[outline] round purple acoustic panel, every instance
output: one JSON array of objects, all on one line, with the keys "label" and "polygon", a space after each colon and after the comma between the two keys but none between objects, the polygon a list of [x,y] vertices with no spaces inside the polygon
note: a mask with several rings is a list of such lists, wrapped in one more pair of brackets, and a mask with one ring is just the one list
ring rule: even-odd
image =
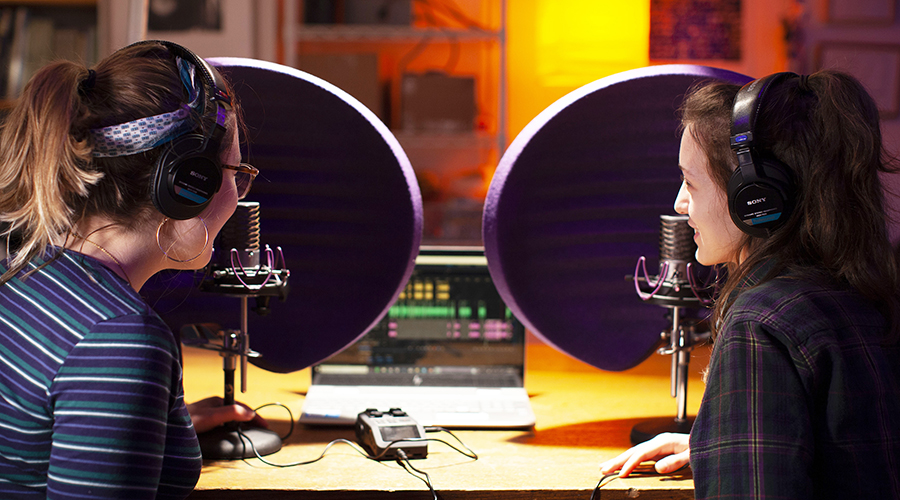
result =
[{"label": "round purple acoustic panel", "polygon": [[[351,96],[319,78],[285,66],[250,59],[218,58],[210,60],[233,85],[247,127],[242,159],[261,170],[246,201],[259,201],[260,243],[281,248],[290,273],[289,288],[285,302],[272,298],[267,316],[249,312],[248,330],[251,348],[262,355],[250,362],[270,371],[289,372],[302,369],[336,353],[363,335],[387,310],[410,278],[422,235],[422,204],[419,188],[409,160],[388,128],[370,111]],[[175,331],[190,323],[215,323],[229,329],[240,329],[240,298],[197,290],[202,273],[163,275],[145,289],[149,301]]]},{"label": "round purple acoustic panel", "polygon": [[633,282],[625,277],[633,274],[638,257],[646,256],[651,263],[659,258],[659,215],[674,213],[673,205],[679,186],[678,152],[680,141],[677,110],[686,91],[695,83],[709,78],[744,84],[751,78],[729,71],[693,65],[664,65],[628,71],[595,81],[573,92],[547,108],[524,128],[502,157],[487,194],[483,223],[484,244],[492,279],[512,312],[536,335],[559,350],[598,368],[615,371],[631,368],[647,358],[659,343],[661,331],[669,324],[666,308],[643,303],[636,295]]}]

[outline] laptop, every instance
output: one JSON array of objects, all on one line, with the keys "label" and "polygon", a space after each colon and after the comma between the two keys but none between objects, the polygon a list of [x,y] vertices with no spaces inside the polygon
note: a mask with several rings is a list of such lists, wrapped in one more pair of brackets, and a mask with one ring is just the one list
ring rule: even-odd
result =
[{"label": "laptop", "polygon": [[354,344],[311,368],[312,380],[298,422],[311,425],[353,425],[359,413],[371,408],[384,411],[399,407],[423,425],[453,428],[526,428],[534,425],[535,419],[524,384],[525,329],[506,306],[493,285],[482,247],[422,246],[410,280],[384,318]]}]

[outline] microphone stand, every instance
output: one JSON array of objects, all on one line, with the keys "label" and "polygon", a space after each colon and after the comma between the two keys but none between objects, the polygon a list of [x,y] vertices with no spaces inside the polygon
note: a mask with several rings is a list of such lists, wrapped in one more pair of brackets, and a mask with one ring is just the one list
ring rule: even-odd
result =
[{"label": "microphone stand", "polygon": [[696,346],[706,341],[710,335],[709,331],[702,332],[698,331],[698,326],[702,321],[682,315],[684,308],[679,306],[670,306],[671,325],[661,332],[661,338],[667,345],[657,350],[658,355],[671,355],[670,392],[672,397],[676,399],[677,411],[675,418],[661,417],[648,420],[635,425],[632,429],[630,437],[632,444],[638,444],[648,440],[659,434],[666,432],[690,433],[694,418],[687,416],[687,405],[688,375],[691,352]]},{"label": "microphone stand", "polygon": [[[247,392],[247,376],[248,358],[260,356],[249,348],[248,323],[248,296],[241,296],[241,329],[213,332],[208,325],[185,325],[181,330],[184,343],[190,346],[218,351],[223,358],[224,385],[223,406],[235,405],[235,372],[240,358],[241,372],[241,392]],[[275,432],[262,428],[244,426],[241,422],[232,421],[209,431],[198,434],[203,459],[242,459],[268,455],[279,451],[282,446],[282,439]],[[221,346],[209,343],[209,339],[222,341]]]},{"label": "microphone stand", "polygon": [[[259,249],[259,203],[242,201],[219,235],[223,243],[223,248],[230,248],[228,264],[212,265],[209,279],[203,281],[200,286],[201,290],[240,298],[240,329],[223,331],[209,325],[185,325],[182,329],[182,341],[187,345],[218,351],[223,358],[224,384],[223,405],[235,405],[235,372],[239,358],[241,367],[241,392],[247,392],[248,359],[260,356],[249,348],[248,320],[250,296],[256,298],[256,312],[262,315],[269,313],[268,303],[271,297],[277,296],[284,301],[288,292],[289,272],[279,246],[276,251],[281,262],[280,268],[274,251],[267,245],[262,253]],[[198,435],[203,459],[242,459],[271,454],[281,450],[282,441],[278,434],[269,430],[232,421],[212,430]],[[267,265],[260,265],[260,253],[267,256]]]}]

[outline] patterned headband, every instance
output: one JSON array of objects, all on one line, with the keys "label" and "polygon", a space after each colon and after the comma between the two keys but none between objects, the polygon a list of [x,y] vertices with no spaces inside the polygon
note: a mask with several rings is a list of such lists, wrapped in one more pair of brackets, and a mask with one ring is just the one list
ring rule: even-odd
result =
[{"label": "patterned headband", "polygon": [[90,130],[94,142],[93,157],[114,157],[132,155],[150,150],[189,132],[195,128],[195,122],[190,118],[192,109],[198,105],[199,90],[196,85],[194,66],[180,58],[176,58],[181,79],[189,94],[189,104],[177,110],[128,122]]},{"label": "patterned headband", "polygon": [[193,122],[187,119],[190,115],[190,109],[186,106],[178,110],[140,119],[125,123],[91,130],[94,141],[94,147],[92,155],[96,157],[113,157],[131,155],[147,151],[167,142],[193,129]]}]

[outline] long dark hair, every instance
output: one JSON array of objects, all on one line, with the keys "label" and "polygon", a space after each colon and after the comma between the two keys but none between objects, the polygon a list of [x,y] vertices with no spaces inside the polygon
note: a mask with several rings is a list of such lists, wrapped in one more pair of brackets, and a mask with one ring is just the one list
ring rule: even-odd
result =
[{"label": "long dark hair", "polygon": [[[717,324],[733,302],[750,272],[766,259],[775,264],[764,281],[786,271],[809,276],[826,274],[839,286],[852,288],[877,305],[892,325],[889,340],[896,341],[898,333],[898,263],[889,236],[881,173],[897,171],[896,161],[883,148],[877,105],[857,79],[844,73],[828,70],[815,73],[806,78],[791,78],[767,91],[766,104],[756,117],[755,142],[791,168],[797,186],[795,211],[787,223],[765,239],[746,236],[740,249],[746,257],[738,264],[730,264],[713,313],[713,324]],[[712,178],[724,192],[738,161],[729,144],[732,102],[739,89],[736,85],[715,82],[703,84],[690,91],[682,106],[682,127],[689,130],[705,152]]]}]

